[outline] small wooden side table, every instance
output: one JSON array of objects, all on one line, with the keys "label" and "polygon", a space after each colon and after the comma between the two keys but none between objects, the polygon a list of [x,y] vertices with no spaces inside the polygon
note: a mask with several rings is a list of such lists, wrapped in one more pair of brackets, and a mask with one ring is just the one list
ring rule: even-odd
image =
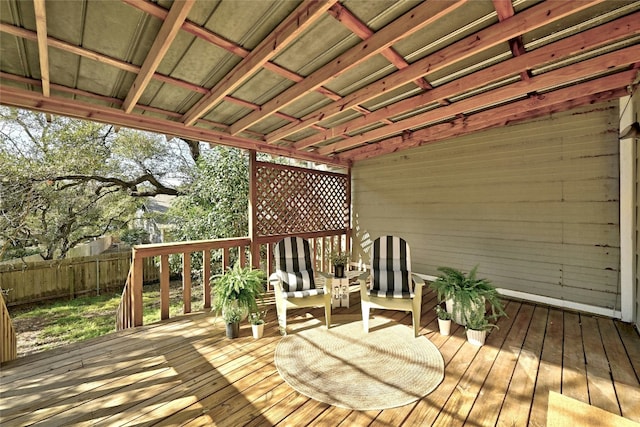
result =
[{"label": "small wooden side table", "polygon": [[331,284],[332,308],[343,307],[349,307],[349,279],[345,277],[346,278],[330,278]]}]

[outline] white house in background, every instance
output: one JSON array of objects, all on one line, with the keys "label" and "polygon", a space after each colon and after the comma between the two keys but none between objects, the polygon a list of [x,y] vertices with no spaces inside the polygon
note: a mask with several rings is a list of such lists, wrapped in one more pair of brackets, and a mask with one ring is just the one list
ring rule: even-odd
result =
[{"label": "white house in background", "polygon": [[161,243],[165,241],[166,232],[170,229],[170,225],[165,223],[165,215],[176,196],[166,195],[155,195],[157,196],[147,198],[142,208],[136,214],[137,218],[134,222],[134,226],[146,230],[149,234],[150,243]]}]

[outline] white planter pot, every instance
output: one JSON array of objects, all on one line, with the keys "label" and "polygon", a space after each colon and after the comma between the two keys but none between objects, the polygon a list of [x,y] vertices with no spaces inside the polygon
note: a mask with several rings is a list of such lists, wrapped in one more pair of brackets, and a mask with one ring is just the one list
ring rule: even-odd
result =
[{"label": "white planter pot", "polygon": [[[446,311],[452,314],[452,320],[458,324],[462,326],[466,326],[466,322],[464,319],[462,310],[456,308],[454,311],[454,303],[453,299],[448,299],[445,301],[446,305]],[[471,313],[481,309],[484,314],[484,309],[485,301],[483,296],[482,301],[478,301],[472,306],[472,310],[465,313],[466,317],[470,317]]]},{"label": "white planter pot", "polygon": [[443,320],[438,318],[438,322],[440,334],[444,336],[448,336],[450,333],[451,325],[452,321],[450,320]]},{"label": "white planter pot", "polygon": [[473,345],[480,346],[484,345],[487,331],[485,330],[481,331],[468,329],[467,330],[466,332],[468,341]]},{"label": "white planter pot", "polygon": [[264,323],[260,324],[253,324],[251,325],[252,329],[253,339],[258,339],[262,337],[264,332]]}]

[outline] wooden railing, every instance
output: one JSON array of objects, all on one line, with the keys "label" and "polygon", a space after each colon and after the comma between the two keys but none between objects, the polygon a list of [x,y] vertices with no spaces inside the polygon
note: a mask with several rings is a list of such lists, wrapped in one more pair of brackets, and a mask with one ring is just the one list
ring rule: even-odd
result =
[{"label": "wooden railing", "polygon": [[1,291],[0,294],[0,364],[17,358],[17,343],[15,330],[3,297]]},{"label": "wooden railing", "polygon": [[[183,310],[185,314],[191,312],[192,267],[190,254],[202,252],[202,268],[201,281],[203,297],[203,309],[211,309],[211,288],[209,284],[211,276],[211,252],[217,250],[222,252],[221,271],[225,271],[231,262],[232,250],[243,267],[250,258],[252,267],[261,269],[269,274],[274,271],[273,247],[283,236],[270,236],[256,239],[254,246],[250,237],[142,245],[135,246],[132,250],[132,261],[131,268],[118,310],[116,324],[118,330],[139,326],[143,323],[142,287],[143,279],[143,260],[150,257],[159,257],[160,265],[160,319],[169,319],[169,284],[170,278],[169,255],[180,254],[182,258]],[[300,236],[308,239],[316,256],[316,270],[328,272],[331,268],[328,258],[332,250],[346,250],[349,246],[347,235],[343,231],[314,233],[300,234]]]}]

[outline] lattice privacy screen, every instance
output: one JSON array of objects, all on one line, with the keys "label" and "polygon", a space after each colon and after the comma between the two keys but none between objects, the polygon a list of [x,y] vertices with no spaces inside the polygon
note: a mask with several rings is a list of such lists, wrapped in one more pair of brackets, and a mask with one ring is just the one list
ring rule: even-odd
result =
[{"label": "lattice privacy screen", "polygon": [[255,182],[256,186],[256,231],[259,236],[267,236],[347,229],[349,222],[349,207],[347,201],[348,175],[257,162]]}]

